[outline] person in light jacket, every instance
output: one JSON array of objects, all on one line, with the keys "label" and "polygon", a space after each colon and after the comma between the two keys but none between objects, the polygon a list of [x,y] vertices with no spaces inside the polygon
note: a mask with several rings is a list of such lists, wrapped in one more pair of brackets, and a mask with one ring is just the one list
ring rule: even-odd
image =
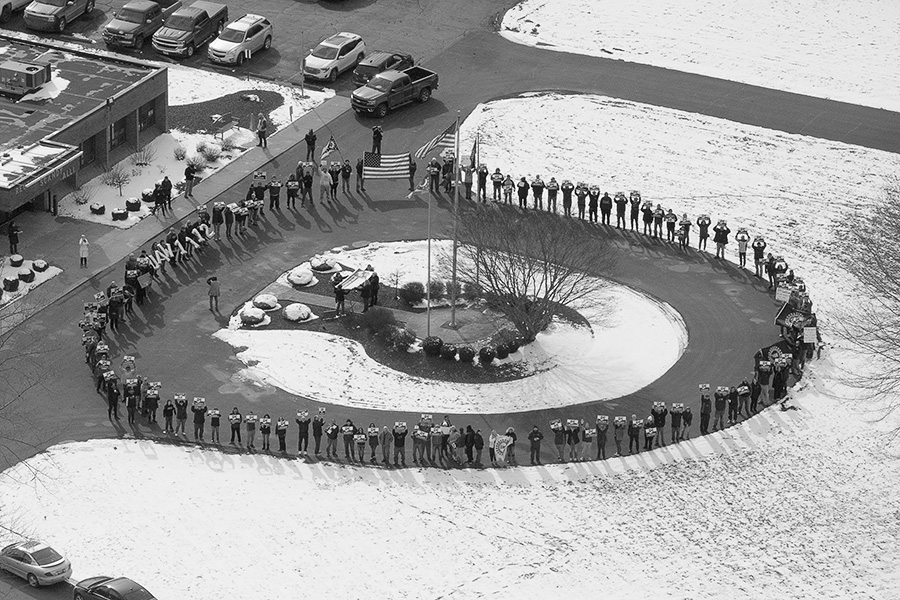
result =
[{"label": "person in light jacket", "polygon": [[492,430],[489,436],[488,444],[489,452],[489,456],[492,466],[497,466],[496,457],[495,444],[499,436],[498,435],[495,430]]},{"label": "person in light jacket", "polygon": [[86,237],[82,235],[79,241],[79,248],[80,268],[87,268],[87,262],[89,254],[89,243]]},{"label": "person in light jacket", "polygon": [[213,276],[207,279],[209,303],[209,310],[217,312],[219,311],[218,301],[220,293],[220,284],[216,276]]}]

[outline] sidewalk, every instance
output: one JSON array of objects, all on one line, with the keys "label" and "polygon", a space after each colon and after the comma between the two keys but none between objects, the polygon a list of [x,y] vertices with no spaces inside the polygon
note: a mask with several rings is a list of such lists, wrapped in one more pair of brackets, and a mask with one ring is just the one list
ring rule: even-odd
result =
[{"label": "sidewalk", "polygon": [[[19,304],[26,303],[27,317],[45,308],[89,280],[97,278],[130,253],[139,252],[142,247],[168,229],[196,212],[197,207],[214,201],[220,194],[245,181],[251,173],[304,143],[303,137],[309,129],[318,130],[350,109],[349,97],[335,96],[293,122],[268,138],[268,148],[252,148],[228,165],[196,184],[194,188],[195,200],[179,196],[173,199],[173,209],[167,217],[148,216],[131,228],[122,229],[74,219],[54,216],[46,211],[25,212],[14,219],[22,231],[19,251],[27,259],[42,259],[62,269],[61,273],[36,288],[20,300],[0,307],[0,322],[4,327],[19,324],[15,321],[9,322],[8,318],[20,309]],[[86,269],[79,268],[78,241],[82,234],[86,235],[91,243],[89,265]],[[109,281],[95,281],[95,288],[105,288]],[[174,173],[169,176],[174,181],[182,180],[182,173]],[[281,170],[294,169],[292,164],[283,166]]]}]

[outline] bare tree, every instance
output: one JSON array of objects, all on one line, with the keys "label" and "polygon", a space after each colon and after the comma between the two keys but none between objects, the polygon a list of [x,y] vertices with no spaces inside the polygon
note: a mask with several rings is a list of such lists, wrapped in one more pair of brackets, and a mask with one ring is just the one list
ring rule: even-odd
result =
[{"label": "bare tree", "polygon": [[846,246],[852,254],[846,262],[846,268],[862,284],[868,304],[863,309],[843,314],[836,321],[837,328],[858,350],[873,358],[878,367],[867,373],[855,373],[849,377],[850,383],[865,390],[867,399],[877,403],[883,419],[900,410],[900,248],[897,244],[897,234],[900,230],[900,179],[894,178],[885,187],[885,202],[869,215],[855,221],[849,229],[851,240]]},{"label": "bare tree", "polygon": [[[495,209],[461,210],[459,214],[458,231],[459,242],[458,279],[463,285],[476,287],[488,303],[506,316],[528,343],[548,326],[561,307],[574,308],[580,301],[596,299],[596,294],[609,284],[605,276],[611,275],[615,263],[614,252],[608,239],[601,236],[595,227],[539,211],[520,211],[503,206]],[[447,258],[443,256],[442,263],[446,269]]]},{"label": "bare tree", "polygon": [[121,197],[123,194],[122,188],[131,181],[131,174],[120,164],[116,164],[102,174],[101,181],[106,185],[117,188]]}]

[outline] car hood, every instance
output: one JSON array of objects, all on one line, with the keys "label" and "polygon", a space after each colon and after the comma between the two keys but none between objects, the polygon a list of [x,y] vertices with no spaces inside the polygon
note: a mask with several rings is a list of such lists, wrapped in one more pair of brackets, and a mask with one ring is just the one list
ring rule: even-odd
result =
[{"label": "car hood", "polygon": [[44,15],[48,16],[57,14],[62,12],[63,7],[54,6],[35,1],[30,4],[26,7],[26,12],[30,14],[39,15]]},{"label": "car hood", "polygon": [[226,52],[230,51],[234,49],[240,45],[240,43],[231,42],[222,40],[220,38],[216,38],[214,41],[209,44],[208,49],[219,52]]},{"label": "car hood", "polygon": [[373,100],[382,97],[385,93],[376,89],[366,86],[364,86],[352,92],[352,96],[364,101],[369,100]]},{"label": "car hood", "polygon": [[111,578],[107,576],[95,576],[79,581],[76,585],[76,587],[86,589],[100,582],[110,580]]},{"label": "car hood", "polygon": [[305,64],[307,68],[321,69],[325,69],[334,65],[336,61],[332,59],[323,59],[316,57],[312,55],[308,55],[305,60]]},{"label": "car hood", "polygon": [[158,30],[154,37],[159,38],[164,38],[168,40],[179,41],[183,41],[189,39],[191,32],[179,30],[164,26]]},{"label": "car hood", "polygon": [[119,33],[127,34],[135,32],[139,28],[138,24],[114,18],[111,22],[106,25],[106,30]]}]

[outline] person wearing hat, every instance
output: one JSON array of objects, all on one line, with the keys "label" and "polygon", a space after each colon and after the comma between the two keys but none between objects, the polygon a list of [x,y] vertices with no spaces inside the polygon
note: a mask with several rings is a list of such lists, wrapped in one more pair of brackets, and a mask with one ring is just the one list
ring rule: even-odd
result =
[{"label": "person wearing hat", "polygon": [[501,172],[500,168],[496,168],[494,173],[490,175],[493,187],[493,200],[498,203],[501,199],[501,189],[504,181],[504,177]]},{"label": "person wearing hat", "polygon": [[81,235],[79,242],[79,248],[80,268],[87,268],[87,262],[89,254],[89,243],[85,235]]},{"label": "person wearing hat", "polygon": [[441,172],[445,193],[451,193],[453,188],[453,175],[454,159],[448,156],[444,158],[443,164],[441,168]]},{"label": "person wearing hat", "polygon": [[545,185],[539,174],[538,174],[532,182],[531,187],[533,195],[533,205],[536,210],[543,210],[543,193]]},{"label": "person wearing hat", "polygon": [[438,161],[437,157],[433,157],[426,167],[426,169],[429,179],[429,191],[433,193],[440,191],[440,186],[441,166]]},{"label": "person wearing hat", "polygon": [[518,202],[519,208],[523,209],[527,209],[527,199],[530,186],[529,185],[524,175],[517,184]]}]

